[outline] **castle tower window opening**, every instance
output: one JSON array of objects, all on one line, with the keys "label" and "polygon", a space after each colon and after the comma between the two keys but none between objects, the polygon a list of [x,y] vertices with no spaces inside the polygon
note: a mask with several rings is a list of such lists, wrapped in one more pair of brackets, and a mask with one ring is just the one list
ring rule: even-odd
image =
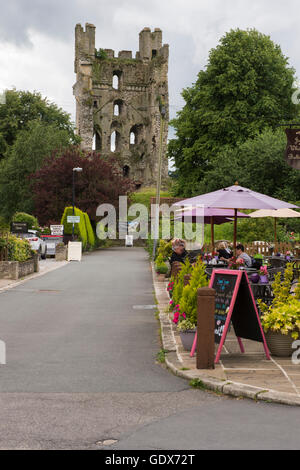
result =
[{"label": "castle tower window opening", "polygon": [[120,151],[121,141],[121,137],[119,132],[115,131],[113,131],[110,137],[110,149],[112,153],[114,153]]},{"label": "castle tower window opening", "polygon": [[118,90],[120,90],[121,80],[122,72],[118,71],[114,71],[113,74],[112,85],[113,89]]}]

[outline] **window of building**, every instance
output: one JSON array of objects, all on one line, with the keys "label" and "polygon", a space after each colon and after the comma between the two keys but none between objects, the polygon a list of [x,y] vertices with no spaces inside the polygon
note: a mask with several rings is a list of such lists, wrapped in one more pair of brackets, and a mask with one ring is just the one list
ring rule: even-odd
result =
[{"label": "window of building", "polygon": [[136,137],[135,132],[131,131],[130,134],[130,145],[135,145],[136,143]]},{"label": "window of building", "polygon": [[111,152],[116,152],[120,151],[121,139],[120,133],[117,131],[113,131],[111,135],[110,142],[110,146]]},{"label": "window of building", "polygon": [[118,71],[114,71],[113,73],[113,77],[112,86],[115,90],[119,90],[120,89],[121,75],[122,75],[121,72]]},{"label": "window of building", "polygon": [[93,144],[92,149],[95,151],[101,150],[102,146],[102,142],[101,135],[97,132],[96,131],[93,137]]}]

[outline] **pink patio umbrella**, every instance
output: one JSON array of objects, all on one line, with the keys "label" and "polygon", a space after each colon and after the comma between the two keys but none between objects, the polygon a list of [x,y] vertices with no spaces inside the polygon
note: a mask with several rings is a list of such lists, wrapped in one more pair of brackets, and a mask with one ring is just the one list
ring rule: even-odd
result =
[{"label": "pink patio umbrella", "polygon": [[235,185],[209,193],[184,200],[174,204],[177,206],[190,206],[194,208],[202,206],[212,208],[234,209],[234,250],[236,250],[237,228],[237,217],[238,209],[271,209],[294,208],[298,208],[298,206],[273,198],[240,186],[236,183]]},{"label": "pink patio umbrella", "polygon": [[[235,213],[233,209],[222,209],[218,208],[204,207],[202,213],[204,224],[211,224],[211,238],[212,252],[214,249],[214,224],[220,225],[224,223],[232,221],[234,217]],[[174,219],[175,220],[182,220],[185,222],[197,222],[197,216],[199,216],[196,208],[192,209],[191,210],[188,206],[187,209],[179,210]],[[237,218],[249,218],[249,215],[241,212],[237,212]]]}]

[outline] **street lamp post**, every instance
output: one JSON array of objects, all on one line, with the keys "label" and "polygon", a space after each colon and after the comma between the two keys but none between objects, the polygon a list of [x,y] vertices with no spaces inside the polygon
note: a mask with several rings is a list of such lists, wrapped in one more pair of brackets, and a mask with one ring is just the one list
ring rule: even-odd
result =
[{"label": "street lamp post", "polygon": [[[73,216],[75,216],[75,172],[80,173],[78,172],[82,172],[82,168],[78,167],[77,168],[73,168],[72,175],[72,200],[73,212]],[[74,241],[74,229],[75,225],[73,221],[72,230],[72,241]]]},{"label": "street lamp post", "polygon": [[166,114],[167,113],[165,105],[162,103],[160,103],[159,107],[161,119],[160,134],[160,143],[159,154],[158,171],[157,180],[156,195],[156,199],[155,222],[155,231],[153,243],[153,252],[152,254],[154,260],[155,258],[157,243],[157,239],[159,232],[159,208],[160,202],[161,180],[162,165],[163,143],[164,129]]}]

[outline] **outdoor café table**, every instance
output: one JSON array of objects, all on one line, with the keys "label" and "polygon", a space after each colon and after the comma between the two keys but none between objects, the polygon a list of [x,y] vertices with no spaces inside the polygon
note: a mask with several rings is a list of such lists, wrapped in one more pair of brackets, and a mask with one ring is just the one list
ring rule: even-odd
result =
[{"label": "outdoor caf\u00e9 table", "polygon": [[260,283],[262,282],[254,283],[250,281],[250,286],[253,293],[254,298],[257,304],[257,300],[260,299],[265,303],[268,305],[270,305],[272,301],[273,297],[273,295],[272,286],[270,282],[266,283]]},{"label": "outdoor caf\u00e9 table", "polygon": [[287,261],[285,257],[273,256],[268,259],[268,261],[269,265],[273,268],[276,268],[285,267],[287,263]]}]

